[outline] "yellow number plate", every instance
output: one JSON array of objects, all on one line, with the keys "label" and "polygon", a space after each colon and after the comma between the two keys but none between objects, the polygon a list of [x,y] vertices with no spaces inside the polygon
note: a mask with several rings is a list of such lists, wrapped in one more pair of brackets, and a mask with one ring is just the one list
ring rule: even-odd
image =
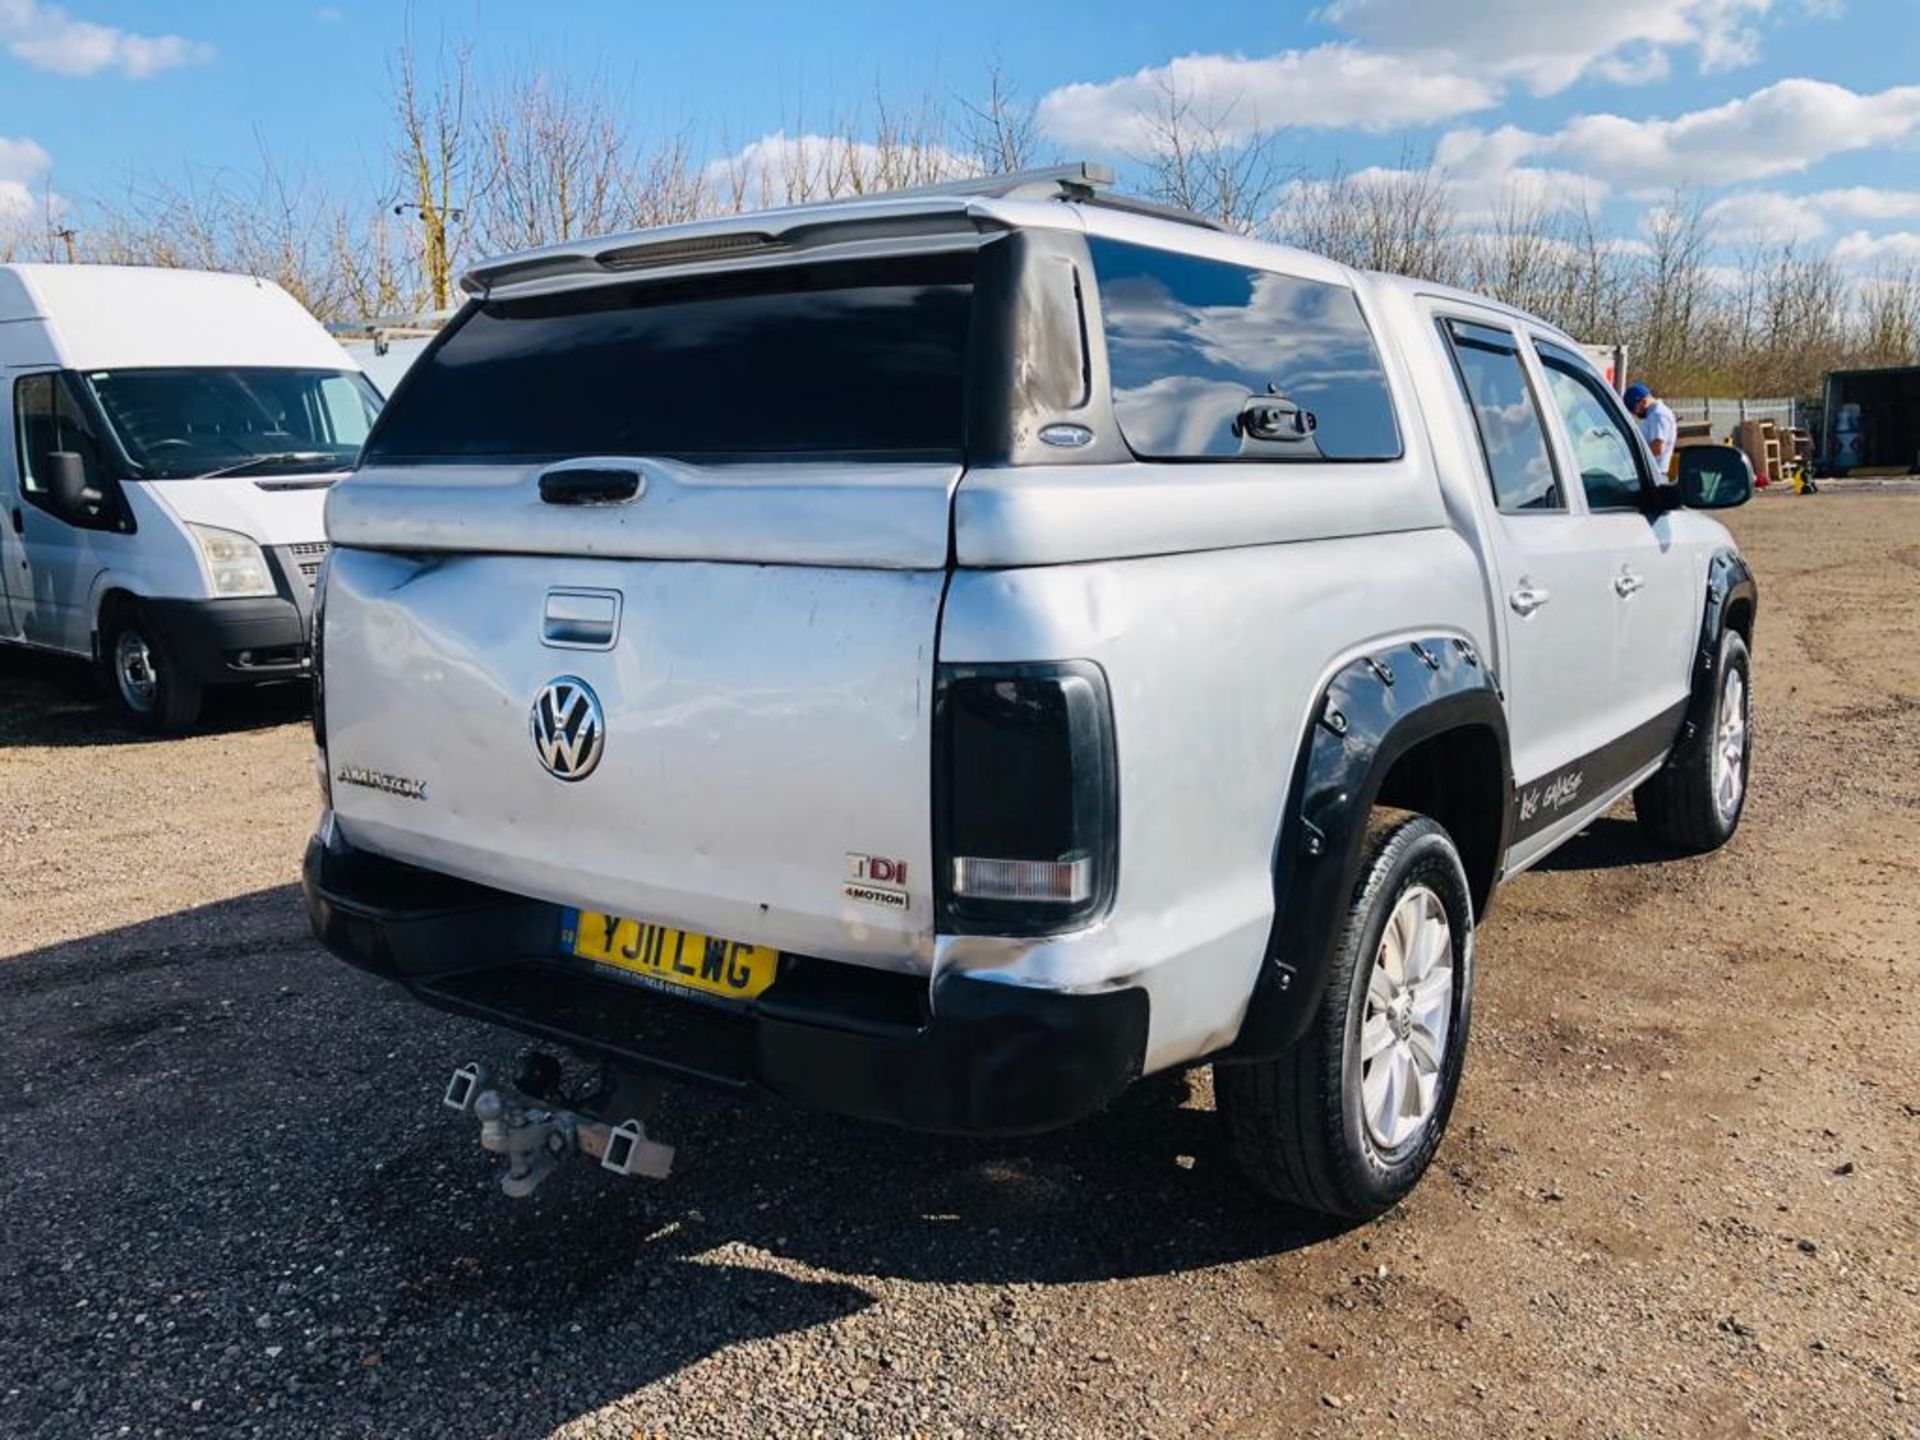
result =
[{"label": "yellow number plate", "polygon": [[652,982],[738,1000],[751,999],[766,990],[777,976],[778,950],[725,940],[598,912],[567,910],[562,919],[561,947],[571,955],[607,965]]}]

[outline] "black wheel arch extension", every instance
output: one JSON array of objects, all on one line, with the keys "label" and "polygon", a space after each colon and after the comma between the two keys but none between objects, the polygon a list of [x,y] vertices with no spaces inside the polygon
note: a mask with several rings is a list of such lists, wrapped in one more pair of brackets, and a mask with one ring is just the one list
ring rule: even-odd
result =
[{"label": "black wheel arch extension", "polygon": [[1376,804],[1396,805],[1430,815],[1451,833],[1467,868],[1476,916],[1485,911],[1507,846],[1512,778],[1506,717],[1498,684],[1476,646],[1461,637],[1433,635],[1382,647],[1341,667],[1318,698],[1295,764],[1274,857],[1275,913],[1269,943],[1239,1036],[1220,1059],[1259,1059],[1282,1053],[1298,1041],[1319,1005],[1331,957],[1358,874],[1369,814]]},{"label": "black wheel arch extension", "polygon": [[1678,740],[1683,744],[1711,724],[1717,700],[1716,682],[1722,640],[1729,630],[1735,631],[1751,647],[1758,607],[1758,585],[1748,564],[1735,549],[1722,548],[1708,562],[1705,604],[1684,721]]},{"label": "black wheel arch extension", "polygon": [[1758,608],[1758,587],[1749,565],[1737,551],[1727,548],[1718,551],[1710,558],[1707,571],[1707,588],[1699,651],[1700,669],[1710,670],[1716,660],[1721,639],[1728,629],[1736,630],[1750,646]]}]

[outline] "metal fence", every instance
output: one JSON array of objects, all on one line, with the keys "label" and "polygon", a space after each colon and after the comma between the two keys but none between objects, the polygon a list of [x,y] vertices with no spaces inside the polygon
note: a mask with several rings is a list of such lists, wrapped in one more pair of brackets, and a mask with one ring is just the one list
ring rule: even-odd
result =
[{"label": "metal fence", "polygon": [[1784,428],[1794,428],[1802,423],[1800,401],[1790,397],[1776,397],[1756,399],[1700,398],[1687,399],[1665,396],[1665,400],[1679,421],[1708,421],[1716,437],[1730,434],[1738,423],[1745,420],[1772,420]]}]

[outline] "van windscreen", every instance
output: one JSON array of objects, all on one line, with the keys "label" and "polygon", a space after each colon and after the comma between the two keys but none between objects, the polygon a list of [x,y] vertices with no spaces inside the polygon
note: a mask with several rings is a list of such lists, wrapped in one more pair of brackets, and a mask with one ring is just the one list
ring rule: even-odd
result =
[{"label": "van windscreen", "polygon": [[502,458],[545,459],[587,455],[746,456],[848,454],[955,456],[962,450],[964,379],[972,303],[974,255],[963,252],[872,260],[844,261],[605,285],[533,297],[485,300],[470,306],[403,381],[366,446],[367,461]]}]

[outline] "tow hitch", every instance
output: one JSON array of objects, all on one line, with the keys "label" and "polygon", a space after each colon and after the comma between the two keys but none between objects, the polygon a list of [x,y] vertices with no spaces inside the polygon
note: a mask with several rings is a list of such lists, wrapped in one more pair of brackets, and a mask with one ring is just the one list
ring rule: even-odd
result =
[{"label": "tow hitch", "polygon": [[642,1119],[630,1118],[612,1124],[591,1112],[637,1115],[652,1108],[660,1086],[652,1080],[605,1071],[590,1096],[564,1106],[559,1062],[537,1051],[524,1061],[514,1084],[496,1081],[488,1066],[474,1061],[453,1072],[443,1103],[455,1111],[472,1114],[479,1122],[481,1148],[507,1160],[499,1181],[504,1192],[515,1199],[529,1196],[564,1159],[579,1154],[620,1176],[666,1179],[670,1172],[675,1148],[649,1138]]}]

